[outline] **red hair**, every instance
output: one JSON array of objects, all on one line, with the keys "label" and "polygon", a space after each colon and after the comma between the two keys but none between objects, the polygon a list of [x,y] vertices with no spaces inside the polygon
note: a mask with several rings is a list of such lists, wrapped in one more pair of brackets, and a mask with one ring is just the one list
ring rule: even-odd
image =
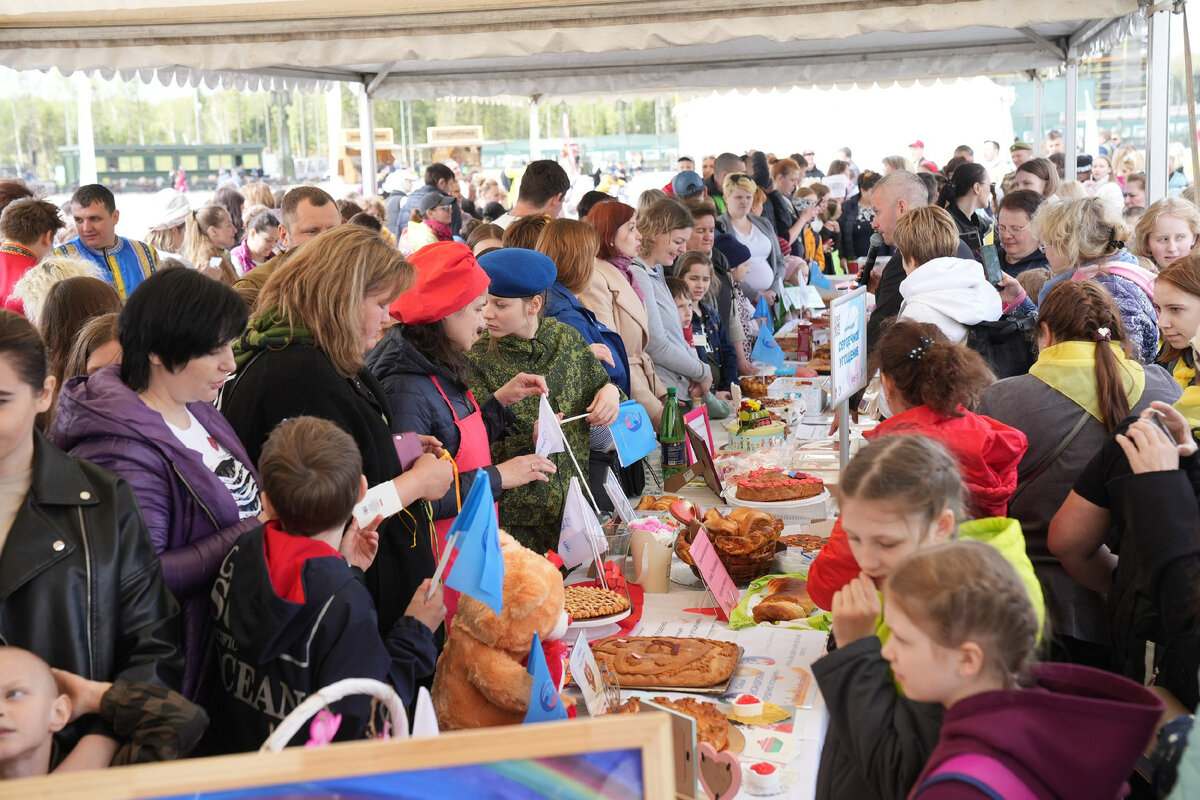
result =
[{"label": "red hair", "polygon": [[603,260],[619,257],[623,254],[616,249],[613,243],[618,229],[634,217],[635,211],[633,207],[618,201],[612,200],[602,202],[593,207],[584,221],[592,225],[596,231],[599,241],[599,246],[597,257]]}]

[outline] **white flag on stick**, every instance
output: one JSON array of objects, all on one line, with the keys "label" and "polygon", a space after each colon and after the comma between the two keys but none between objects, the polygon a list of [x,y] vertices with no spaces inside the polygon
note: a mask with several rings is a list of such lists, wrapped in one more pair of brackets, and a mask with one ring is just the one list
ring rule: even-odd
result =
[{"label": "white flag on stick", "polygon": [[596,515],[583,496],[577,477],[571,476],[568,494],[564,505],[558,552],[566,568],[571,569],[590,560],[596,559],[607,550],[607,543]]},{"label": "white flag on stick", "polygon": [[535,449],[537,455],[545,457],[553,453],[559,453],[564,451],[565,447],[562,430],[558,419],[551,407],[545,394],[541,394],[539,399],[538,432]]}]

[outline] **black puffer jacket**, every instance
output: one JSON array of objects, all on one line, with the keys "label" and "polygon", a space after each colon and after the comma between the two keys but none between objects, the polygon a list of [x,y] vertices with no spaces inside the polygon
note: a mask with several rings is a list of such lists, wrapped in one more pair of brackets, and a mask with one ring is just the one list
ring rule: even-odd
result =
[{"label": "black puffer jacket", "polygon": [[[182,682],[183,665],[179,650],[179,607],[163,583],[160,564],[128,483],[107,470],[65,454],[35,431],[32,486],[15,518],[0,559],[0,643],[27,648],[54,666],[99,681],[147,682],[178,690]],[[84,717],[64,732],[63,743],[68,748],[80,734],[106,730],[96,717]]]},{"label": "black puffer jacket", "polygon": [[[466,388],[450,370],[432,362],[422,354],[404,337],[400,326],[393,326],[367,357],[367,367],[383,387],[393,419],[393,429],[400,432],[412,432],[436,437],[450,454],[457,455],[461,443],[459,432],[450,409],[430,378],[436,377],[460,420],[476,411],[466,396]],[[490,442],[499,440],[505,427],[515,420],[514,416],[493,397],[480,406]],[[452,485],[443,498],[433,503],[434,519],[453,518],[458,512],[455,489]],[[499,498],[501,491],[500,474],[494,466],[485,469],[490,478],[493,497]],[[461,475],[461,491],[464,498],[473,482],[474,471]]]}]

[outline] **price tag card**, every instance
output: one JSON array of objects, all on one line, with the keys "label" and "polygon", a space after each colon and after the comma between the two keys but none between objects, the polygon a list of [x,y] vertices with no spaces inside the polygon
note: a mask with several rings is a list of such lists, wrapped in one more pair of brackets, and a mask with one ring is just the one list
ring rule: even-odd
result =
[{"label": "price tag card", "polygon": [[600,671],[584,632],[581,632],[571,651],[569,662],[569,668],[574,681],[581,690],[589,715],[595,717],[608,713],[609,710],[605,701],[605,694]]},{"label": "price tag card", "polygon": [[728,621],[731,613],[740,600],[739,592],[712,545],[705,529],[702,527],[691,544],[690,552],[704,582],[716,601],[721,612],[720,619]]},{"label": "price tag card", "polygon": [[606,477],[604,483],[605,491],[614,506],[614,511],[623,523],[628,524],[640,519],[622,489],[616,477],[611,468],[606,470]]}]

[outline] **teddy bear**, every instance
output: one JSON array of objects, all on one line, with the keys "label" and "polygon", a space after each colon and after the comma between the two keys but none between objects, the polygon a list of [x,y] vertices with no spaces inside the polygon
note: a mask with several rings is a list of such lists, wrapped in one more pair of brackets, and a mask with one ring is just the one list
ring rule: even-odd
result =
[{"label": "teddy bear", "polygon": [[441,730],[452,730],[522,723],[527,712],[533,682],[525,667],[535,632],[541,640],[551,676],[561,690],[565,648],[563,640],[570,620],[564,608],[563,582],[559,570],[546,558],[524,547],[502,530],[499,535],[505,570],[502,613],[498,618],[491,608],[466,594],[461,597],[438,662],[432,687],[432,697]]}]

